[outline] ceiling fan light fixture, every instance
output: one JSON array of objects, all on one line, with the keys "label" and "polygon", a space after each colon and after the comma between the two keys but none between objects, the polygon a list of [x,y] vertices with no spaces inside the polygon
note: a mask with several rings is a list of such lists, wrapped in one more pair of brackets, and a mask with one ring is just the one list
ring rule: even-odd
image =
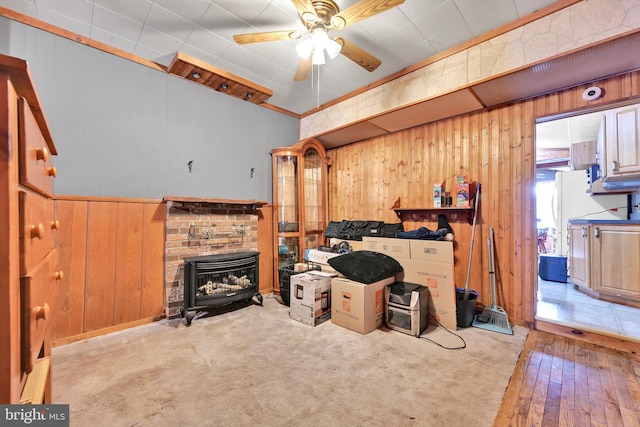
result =
[{"label": "ceiling fan light fixture", "polygon": [[333,59],[340,53],[342,46],[342,45],[334,40],[330,39],[328,39],[325,45],[325,49],[330,58]]},{"label": "ceiling fan light fixture", "polygon": [[324,51],[321,49],[315,48],[313,52],[312,63],[313,64],[317,65],[321,65],[325,64],[325,60]]},{"label": "ceiling fan light fixture", "polygon": [[299,56],[303,59],[308,59],[312,52],[313,52],[314,48],[313,40],[311,38],[307,38],[296,45],[296,50]]}]

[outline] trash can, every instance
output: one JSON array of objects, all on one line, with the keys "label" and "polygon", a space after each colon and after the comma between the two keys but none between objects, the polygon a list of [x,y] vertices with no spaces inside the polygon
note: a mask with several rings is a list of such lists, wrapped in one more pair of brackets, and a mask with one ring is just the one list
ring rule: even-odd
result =
[{"label": "trash can", "polygon": [[464,299],[465,289],[463,288],[456,288],[456,314],[457,326],[465,328],[471,326],[475,317],[476,309],[476,303],[479,295],[477,291],[469,289],[468,298],[467,300]]}]

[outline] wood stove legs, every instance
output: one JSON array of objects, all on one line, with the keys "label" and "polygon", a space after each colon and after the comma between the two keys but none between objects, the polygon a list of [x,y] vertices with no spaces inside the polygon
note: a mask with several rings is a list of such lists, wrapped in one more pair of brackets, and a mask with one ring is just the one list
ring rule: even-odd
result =
[{"label": "wood stove legs", "polygon": [[[205,316],[210,313],[207,311],[199,311],[196,309],[185,309],[183,306],[180,310],[181,317],[186,319],[186,326],[190,326],[193,320],[200,317]],[[258,292],[249,299],[243,302],[247,303],[251,301],[258,305],[262,307],[264,306],[263,301],[263,296]],[[226,306],[220,306],[218,307],[211,307],[211,309],[222,308]],[[229,305],[237,303],[243,301],[241,300],[230,303]]]},{"label": "wood stove legs", "polygon": [[263,306],[263,297],[259,292],[255,294],[253,298],[260,306]]}]

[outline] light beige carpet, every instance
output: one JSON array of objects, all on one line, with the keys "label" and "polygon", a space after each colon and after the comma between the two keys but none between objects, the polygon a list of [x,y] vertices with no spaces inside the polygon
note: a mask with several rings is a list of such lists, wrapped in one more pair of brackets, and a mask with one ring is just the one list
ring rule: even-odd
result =
[{"label": "light beige carpet", "polygon": [[[362,335],[329,322],[313,327],[288,319],[288,308],[271,295],[265,298],[264,307],[254,305],[216,316],[196,319],[190,328],[178,320],[166,320],[53,349],[53,403],[69,403],[71,426],[322,426],[491,426],[528,333],[527,328],[515,327],[513,336],[470,327],[456,331],[467,342],[464,350],[446,350],[430,342],[384,328]],[[431,327],[422,335],[449,347],[460,346],[460,339],[439,328]]]}]

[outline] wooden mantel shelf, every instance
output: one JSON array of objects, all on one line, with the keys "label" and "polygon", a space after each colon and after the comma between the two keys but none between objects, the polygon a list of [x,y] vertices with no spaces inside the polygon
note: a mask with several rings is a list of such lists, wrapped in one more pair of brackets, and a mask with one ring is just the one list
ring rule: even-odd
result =
[{"label": "wooden mantel shelf", "polygon": [[180,196],[164,196],[163,201],[167,203],[168,207],[175,209],[188,211],[190,213],[196,213],[203,208],[210,210],[212,209],[224,214],[239,213],[254,213],[263,206],[269,203],[265,201],[251,200],[217,199],[213,198],[184,197]]},{"label": "wooden mantel shelf", "polygon": [[466,208],[462,207],[423,208],[394,208],[393,209],[398,217],[402,222],[409,221],[418,222],[423,221],[434,222],[438,222],[438,217],[441,213],[446,217],[449,222],[453,222],[465,220],[471,224],[473,222],[474,208],[470,207]]},{"label": "wooden mantel shelf", "polygon": [[252,205],[260,207],[265,205],[269,203],[265,201],[249,200],[219,199],[211,198],[185,197],[181,196],[165,196],[162,201],[169,202],[175,202],[198,203],[218,204],[233,205]]}]

